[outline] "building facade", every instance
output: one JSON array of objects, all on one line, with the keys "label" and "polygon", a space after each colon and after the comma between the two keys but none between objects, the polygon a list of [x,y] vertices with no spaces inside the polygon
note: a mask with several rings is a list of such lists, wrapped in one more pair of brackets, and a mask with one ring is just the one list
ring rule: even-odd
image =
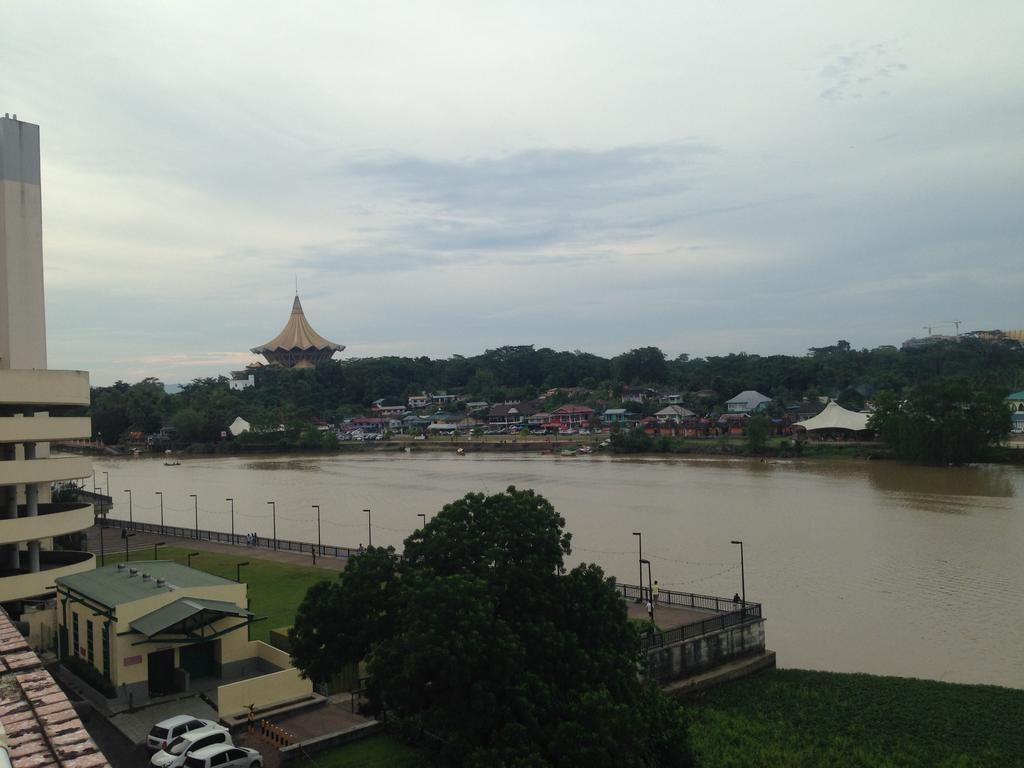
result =
[{"label": "building facade", "polygon": [[247,628],[254,616],[247,610],[247,586],[169,561],[139,561],[106,566],[56,580],[59,603],[57,610],[59,653],[61,658],[74,657],[84,661],[110,682],[119,698],[131,697],[131,704],[142,704],[152,697],[190,690],[194,681],[201,678],[237,678],[269,671],[252,651]]},{"label": "building facade", "polygon": [[54,542],[92,526],[93,514],[90,504],[52,502],[51,484],[82,478],[92,474],[89,458],[50,456],[50,441],[89,437],[92,429],[88,418],[62,415],[67,409],[90,404],[89,374],[79,371],[47,371],[42,252],[39,127],[4,115],[0,120],[0,602],[14,616],[20,616],[23,600],[53,595],[54,578],[93,569],[93,557],[86,552],[60,549]]}]

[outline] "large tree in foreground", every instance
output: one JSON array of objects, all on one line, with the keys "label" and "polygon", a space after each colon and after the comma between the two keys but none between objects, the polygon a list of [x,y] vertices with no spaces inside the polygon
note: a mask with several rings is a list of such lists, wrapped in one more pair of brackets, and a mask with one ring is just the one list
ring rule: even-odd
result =
[{"label": "large tree in foreground", "polygon": [[946,382],[915,387],[902,399],[888,392],[881,393],[876,400],[876,409],[868,423],[901,458],[941,465],[953,464],[958,465],[987,458],[991,445],[1006,437],[1011,428],[1010,414],[1001,394],[991,390],[976,390],[964,382]]},{"label": "large tree in foreground", "polygon": [[572,766],[619,768],[686,765],[691,762],[680,708],[637,679],[638,644],[621,599],[596,565],[581,565],[565,574],[564,557],[570,553],[570,536],[550,503],[534,492],[512,489],[497,495],[470,494],[444,507],[427,525],[407,539],[401,560],[390,550],[372,549],[354,558],[336,582],[313,587],[300,608],[291,636],[296,666],[315,680],[323,680],[350,663],[368,662],[371,705],[399,721],[406,733],[422,736],[441,764],[479,767]]}]

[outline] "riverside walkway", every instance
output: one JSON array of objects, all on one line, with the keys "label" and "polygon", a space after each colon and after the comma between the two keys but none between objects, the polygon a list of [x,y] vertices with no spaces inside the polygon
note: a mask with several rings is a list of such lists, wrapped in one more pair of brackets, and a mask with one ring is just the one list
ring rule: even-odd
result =
[{"label": "riverside walkway", "polygon": [[[254,544],[243,533],[232,537],[229,533],[167,526],[111,519],[107,519],[102,531],[104,546],[100,545],[101,527],[95,524],[86,531],[88,551],[98,556],[102,551],[113,558],[124,552],[123,529],[130,532],[128,548],[131,553],[151,552],[157,544],[247,558],[259,559],[335,571],[343,570],[356,549],[329,545],[319,546],[306,542],[260,538]],[[694,626],[737,611],[739,605],[725,598],[662,590],[655,608],[655,622],[663,630]],[[617,588],[624,599],[630,619],[648,619],[646,603],[647,590],[626,584],[618,584]],[[748,604],[748,609],[760,616],[760,605]]]}]

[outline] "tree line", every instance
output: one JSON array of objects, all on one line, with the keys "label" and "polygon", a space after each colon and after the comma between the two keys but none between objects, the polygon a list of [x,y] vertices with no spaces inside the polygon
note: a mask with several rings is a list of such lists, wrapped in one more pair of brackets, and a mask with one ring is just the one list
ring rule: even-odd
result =
[{"label": "tree line", "polygon": [[960,342],[941,342],[904,350],[891,347],[855,350],[847,341],[809,350],[806,355],[760,355],[741,353],[699,358],[682,355],[670,359],[658,347],[641,347],[610,358],[580,351],[558,351],[526,345],[501,347],[473,356],[454,355],[444,360],[425,357],[380,357],[330,361],[308,371],[267,367],[257,370],[255,387],[237,391],[228,388],[225,376],[196,379],[169,395],[159,380],[148,378],[134,384],[119,381],[110,386],[93,388],[91,406],[94,434],[112,443],[132,432],[151,434],[168,422],[176,428],[181,443],[213,442],[237,415],[259,428],[284,425],[300,432],[312,417],[332,421],[365,412],[373,401],[383,399],[386,404],[404,404],[410,395],[426,392],[458,392],[490,403],[529,399],[553,387],[583,390],[575,395],[556,394],[554,404],[570,399],[607,406],[618,400],[624,386],[644,386],[682,394],[684,403],[698,412],[707,412],[742,390],[755,389],[782,403],[822,396],[835,398],[848,407],[859,408],[883,391],[899,397],[919,386],[956,380],[971,388],[1003,394],[1024,387],[1024,346],[1014,341],[987,342],[965,336]]}]

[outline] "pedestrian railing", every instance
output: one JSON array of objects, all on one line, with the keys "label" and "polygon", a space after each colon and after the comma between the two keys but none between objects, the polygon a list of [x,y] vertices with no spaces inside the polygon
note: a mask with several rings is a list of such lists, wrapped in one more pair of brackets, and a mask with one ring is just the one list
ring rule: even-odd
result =
[{"label": "pedestrian railing", "polygon": [[[743,603],[734,599],[668,590],[660,590],[655,609],[667,607],[690,608],[709,611],[718,614],[660,632],[652,632],[641,636],[640,641],[641,652],[646,653],[653,649],[677,643],[706,634],[719,631],[742,624],[762,620],[762,605],[758,603]],[[647,587],[618,583],[615,588],[628,600],[649,601],[650,591]]]},{"label": "pedestrian railing", "polygon": [[95,523],[103,527],[128,531],[150,533],[163,536],[265,548],[311,554],[327,557],[349,557],[359,553],[359,549],[326,544],[320,545],[313,543],[267,537],[250,534],[241,534],[185,527],[116,519],[107,517],[97,517]]}]

